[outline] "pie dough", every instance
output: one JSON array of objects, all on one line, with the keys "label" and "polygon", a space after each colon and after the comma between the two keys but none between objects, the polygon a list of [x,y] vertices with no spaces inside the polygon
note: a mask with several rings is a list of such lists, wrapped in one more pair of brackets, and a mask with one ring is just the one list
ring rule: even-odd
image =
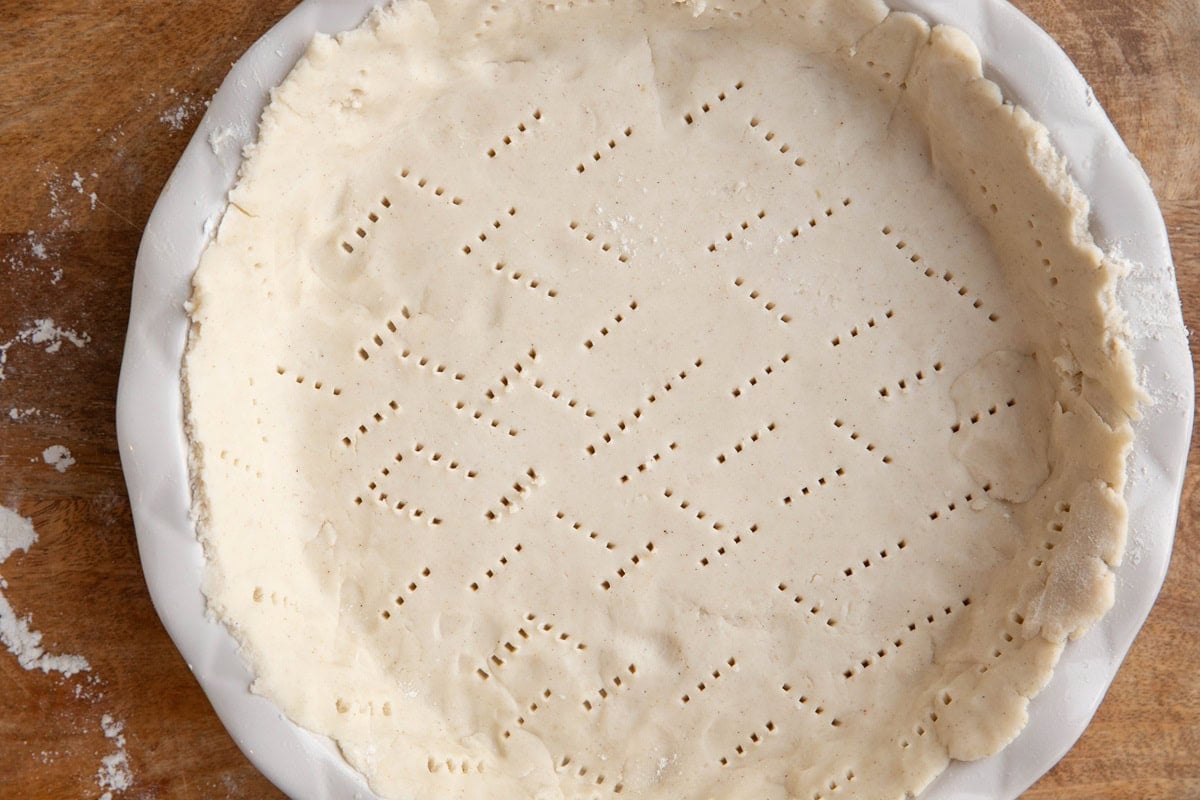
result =
[{"label": "pie dough", "polygon": [[1125,537],[1124,464],[1139,396],[1113,291],[1118,272],[1088,234],[1088,207],[1042,127],[983,78],[977,50],[963,34],[868,0],[723,1],[717,5],[611,0],[404,3],[375,11],[358,31],[318,38],[273,97],[194,282],[185,382],[195,507],[211,608],[237,636],[262,692],[300,725],[331,737],[382,798],[901,798],[924,788],[953,759],[979,759],[1016,736],[1065,644],[1108,610]]}]

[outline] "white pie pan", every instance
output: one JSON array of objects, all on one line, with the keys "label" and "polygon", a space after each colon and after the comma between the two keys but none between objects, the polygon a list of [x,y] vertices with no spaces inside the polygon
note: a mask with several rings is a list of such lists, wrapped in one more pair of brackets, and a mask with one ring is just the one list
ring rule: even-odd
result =
[{"label": "white pie pan", "polygon": [[[1131,341],[1143,385],[1153,400],[1138,423],[1126,494],[1130,511],[1130,538],[1125,560],[1117,573],[1116,606],[1092,630],[1068,646],[1047,688],[1031,702],[1029,725],[1009,747],[990,759],[952,765],[922,796],[922,800],[1013,800],[1059,760],[1084,731],[1159,592],[1171,551],[1193,414],[1192,368],[1164,223],[1146,175],[1121,140],[1080,73],[1048,35],[1004,0],[894,0],[893,6],[965,30],[981,49],[990,79],[1049,128],[1074,177],[1093,201],[1092,231],[1103,248],[1135,264],[1120,293],[1133,330]],[[287,75],[315,31],[333,33],[357,26],[375,0],[305,0],[262,38],[232,67],[162,193],[147,224],[137,259],[130,319],[117,403],[118,438],[146,581],[161,620],[238,746],[272,782],[291,797],[312,800],[376,797],[344,761],[331,741],[294,725],[268,700],[249,691],[250,675],[229,632],[207,614],[200,586],[204,559],[189,514],[188,478],[179,370],[188,326],[184,309],[190,278],[235,177],[243,146],[252,141],[269,91]]]}]

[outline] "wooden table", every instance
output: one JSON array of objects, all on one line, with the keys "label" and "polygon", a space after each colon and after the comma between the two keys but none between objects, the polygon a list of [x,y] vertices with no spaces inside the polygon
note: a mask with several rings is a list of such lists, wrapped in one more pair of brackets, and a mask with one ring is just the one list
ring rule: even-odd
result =
[{"label": "wooden table", "polygon": [[[21,341],[9,347],[0,389],[0,503],[32,518],[41,540],[0,566],[6,599],[43,634],[48,651],[84,654],[92,672],[69,679],[23,669],[0,649],[0,798],[94,798],[103,793],[97,775],[119,744],[100,729],[103,714],[122,722],[132,785],[117,798],[267,798],[280,796],[237,751],[160,625],[143,584],[115,438],[114,404],[135,256],[143,226],[159,192],[230,63],[294,4],[292,0],[235,3],[224,0],[48,0],[4,4],[0,28],[0,345],[41,317],[91,337],[82,348],[65,340],[56,353]],[[1018,4],[1053,35],[1074,59],[1150,176],[1169,225],[1186,317],[1194,324],[1200,311],[1200,9],[1193,0],[1022,0]],[[1031,800],[1086,798],[1200,798],[1200,451],[1193,445],[1173,564],[1161,597],[1091,727],[1067,757],[1025,796]],[[77,463],[61,473],[43,461],[45,447],[66,444]]]}]

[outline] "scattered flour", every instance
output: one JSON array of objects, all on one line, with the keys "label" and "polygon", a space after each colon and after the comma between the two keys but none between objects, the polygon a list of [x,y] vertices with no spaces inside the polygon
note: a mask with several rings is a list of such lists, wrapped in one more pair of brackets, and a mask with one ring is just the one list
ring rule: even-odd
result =
[{"label": "scattered flour", "polygon": [[46,244],[38,238],[34,231],[30,230],[27,233],[27,239],[31,255],[35,258],[42,261],[47,260],[48,254]]},{"label": "scattered flour", "polygon": [[93,673],[74,685],[73,690],[74,698],[94,702],[104,699],[105,693],[98,688],[103,686],[103,682],[100,677]]},{"label": "scattered flour", "polygon": [[253,132],[250,127],[244,124],[214,127],[210,132],[207,139],[211,151],[223,161],[226,157],[240,159],[244,147],[251,139]]},{"label": "scattered flour", "polygon": [[101,728],[106,738],[112,741],[115,751],[111,754],[103,757],[96,775],[97,785],[103,792],[99,800],[113,800],[114,793],[119,794],[127,790],[133,783],[133,776],[129,766],[123,722],[116,720],[109,714],[104,714],[101,719]]},{"label": "scattered flour", "polygon": [[88,202],[88,207],[94,211],[98,205],[103,205],[95,191],[88,191],[87,182],[98,179],[98,172],[92,171],[87,175],[73,171],[70,180],[64,179],[53,164],[44,162],[37,166],[38,173],[46,177],[46,190],[50,205],[47,216],[51,223],[37,231],[28,230],[23,248],[14,248],[2,261],[10,270],[19,272],[48,274],[51,286],[59,284],[63,276],[63,268],[57,264],[59,260],[59,248],[63,243],[64,236],[72,226],[72,212],[82,208],[82,203],[71,195],[76,194]]},{"label": "scattered flour", "polygon": [[35,345],[46,344],[45,352],[54,353],[59,351],[64,340],[69,342],[79,348],[83,348],[90,340],[90,335],[86,333],[81,334],[70,328],[59,328],[51,317],[35,320],[32,326],[17,334],[19,339]]},{"label": "scattered flour", "polygon": [[[159,116],[158,120],[174,131],[182,130],[198,109],[199,104],[189,95],[185,94],[179,96],[180,102],[162,112]],[[174,95],[175,91],[171,89],[168,94]]]},{"label": "scattered flour", "polygon": [[[87,180],[77,172],[73,172],[72,180],[70,185],[79,195],[85,195],[84,181]],[[95,191],[85,193],[89,201],[90,209],[94,211],[99,200]],[[91,178],[98,178],[97,172],[91,172]]]},{"label": "scattered flour", "polygon": [[172,130],[181,130],[189,117],[189,113],[185,106],[181,104],[165,111],[159,117],[159,121],[165,124]]},{"label": "scattered flour", "polygon": [[[0,642],[16,657],[21,667],[27,670],[40,670],[45,673],[58,672],[67,678],[81,671],[91,670],[87,660],[81,656],[48,654],[41,646],[42,634],[30,628],[31,619],[29,615],[19,617],[0,591]],[[0,506],[0,565],[17,549],[25,553],[38,537],[30,521],[10,509]],[[7,589],[7,583],[0,577],[0,589]]]},{"label": "scattered flour", "polygon": [[[37,262],[57,262],[59,255],[58,248],[65,234],[71,226],[71,218],[70,203],[63,200],[69,195],[69,187],[55,169],[43,164],[38,170],[52,169],[47,181],[46,187],[50,205],[47,216],[54,224],[38,232],[31,230],[27,232],[27,244],[30,256]],[[61,267],[57,266],[50,269],[50,284],[57,285],[60,281],[63,273]]]},{"label": "scattered flour", "polygon": [[[62,238],[72,225],[72,209],[86,208],[92,211],[103,204],[91,185],[100,177],[94,170],[86,175],[74,171],[67,182],[50,163],[38,167],[44,176],[49,170],[46,186],[50,204],[47,216],[53,222],[43,231],[28,230],[23,248],[13,250],[0,264],[12,272],[46,275],[51,285],[58,285],[63,276],[63,269],[57,265]],[[42,647],[43,633],[33,629],[31,615],[19,616],[4,594],[9,584],[0,575],[0,642],[24,669],[72,678],[74,699],[94,705],[104,698],[103,682],[83,656],[49,653]],[[99,722],[109,754],[103,755],[95,776],[101,800],[113,800],[134,785],[124,734],[124,723],[105,713]],[[91,341],[90,334],[59,325],[50,317],[35,320],[7,341],[0,342],[0,381],[4,381],[8,351],[15,345],[35,346],[50,354],[60,352],[64,341],[81,349]],[[16,551],[27,552],[39,538],[30,520],[0,505],[0,568]],[[76,463],[67,446],[53,445],[43,450],[42,459],[62,473]],[[35,418],[57,421],[62,417],[35,407],[11,407],[7,411],[8,420],[19,423]],[[164,114],[164,120],[177,131],[194,112],[197,105],[186,95],[178,108]],[[62,750],[44,750],[32,756],[43,764],[52,764],[63,756]]]},{"label": "scattered flour", "polygon": [[43,451],[42,456],[45,463],[53,466],[58,472],[63,473],[70,467],[74,465],[76,461],[71,455],[70,449],[63,445],[52,445]]},{"label": "scattered flour", "polygon": [[71,328],[59,327],[52,318],[36,319],[32,324],[18,332],[16,336],[5,342],[0,344],[0,380],[4,380],[8,351],[15,344],[45,345],[44,351],[48,353],[57,353],[65,341],[81,349],[92,340],[87,332],[81,333]]},{"label": "scattered flour", "polygon": [[6,507],[0,506],[0,565],[14,552],[18,550],[25,552],[36,541],[37,537],[30,521]]}]

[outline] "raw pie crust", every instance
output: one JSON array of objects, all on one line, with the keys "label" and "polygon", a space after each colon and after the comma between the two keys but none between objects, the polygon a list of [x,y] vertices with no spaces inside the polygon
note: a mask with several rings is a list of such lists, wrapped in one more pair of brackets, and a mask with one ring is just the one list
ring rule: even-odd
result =
[{"label": "raw pie crust", "polygon": [[1065,643],[1108,610],[1125,537],[1124,466],[1138,394],[1112,290],[1117,273],[1087,233],[1087,206],[1041,127],[982,77],[977,51],[964,35],[868,0],[736,1],[710,7],[659,2],[408,2],[374,12],[358,31],[316,40],[268,106],[223,220],[196,273],[185,369],[196,515],[208,562],[205,589],[212,607],[239,639],[261,691],[304,727],[330,735],[381,796],[392,798],[899,798],[921,791],[948,763],[993,754],[1017,734]]}]

